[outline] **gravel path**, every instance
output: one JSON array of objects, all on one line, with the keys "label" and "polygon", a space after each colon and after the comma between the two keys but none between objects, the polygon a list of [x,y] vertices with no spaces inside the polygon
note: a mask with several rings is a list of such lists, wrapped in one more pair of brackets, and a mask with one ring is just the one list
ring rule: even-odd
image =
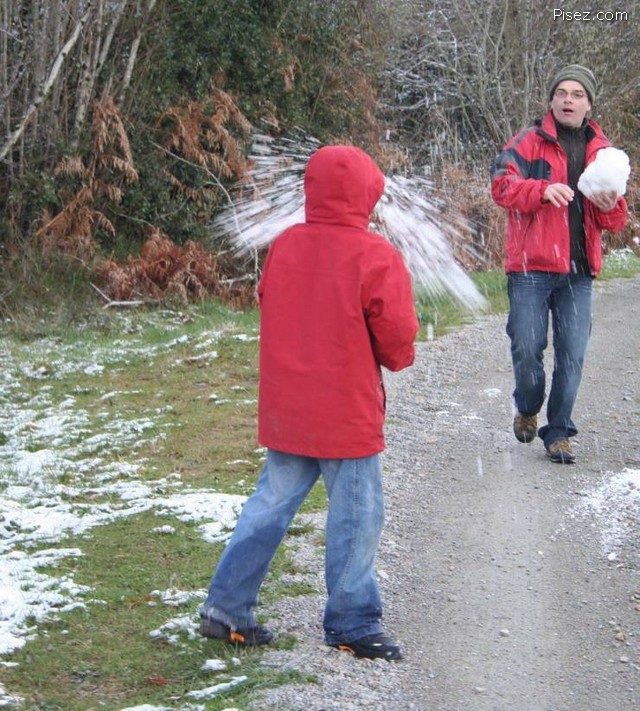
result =
[{"label": "gravel path", "polygon": [[[286,686],[264,692],[253,708],[316,711],[327,709],[414,709],[434,711],[475,710],[613,711],[640,708],[640,375],[639,278],[598,284],[594,304],[594,329],[575,417],[580,433],[574,440],[578,460],[574,466],[552,464],[545,457],[541,442],[521,445],[512,436],[512,379],[504,316],[488,317],[442,339],[421,344],[415,367],[389,378],[388,448],[384,458],[387,519],[379,560],[387,626],[402,642],[406,659],[399,663],[359,661],[323,646],[321,625],[323,594],[282,600],[270,612],[276,632],[294,634],[300,641],[293,652],[267,652],[263,664],[277,668],[292,668],[316,676],[318,684]],[[322,517],[315,517],[318,531],[294,542],[299,560],[313,585],[322,592]]]}]

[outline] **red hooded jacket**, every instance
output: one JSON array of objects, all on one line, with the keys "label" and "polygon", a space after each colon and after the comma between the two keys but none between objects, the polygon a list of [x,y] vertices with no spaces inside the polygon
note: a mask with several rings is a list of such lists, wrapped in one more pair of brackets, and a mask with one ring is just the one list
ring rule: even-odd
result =
[{"label": "red hooded jacket", "polygon": [[[545,191],[550,183],[567,183],[567,157],[557,138],[554,116],[549,111],[540,123],[520,132],[509,141],[494,162],[491,171],[493,200],[508,211],[505,272],[542,271],[570,273],[570,244],[568,207],[558,208],[542,200]],[[587,198],[582,197],[587,258],[593,276],[597,276],[602,266],[601,233],[603,229],[617,232],[623,229],[627,220],[627,203],[621,196],[612,210],[604,214]],[[590,120],[587,127],[585,167],[595,159],[597,151],[611,145],[596,121]]]},{"label": "red hooded jacket", "polygon": [[383,428],[385,401],[380,366],[396,371],[411,365],[414,359],[414,339],[418,329],[409,274],[399,253],[384,237],[367,231],[369,217],[384,188],[384,176],[366,153],[354,147],[330,146],[319,149],[310,159],[305,172],[306,222],[285,230],[270,246],[258,290],[261,309],[259,411],[258,440],[264,446],[287,453],[322,458],[360,458],[384,450]]}]

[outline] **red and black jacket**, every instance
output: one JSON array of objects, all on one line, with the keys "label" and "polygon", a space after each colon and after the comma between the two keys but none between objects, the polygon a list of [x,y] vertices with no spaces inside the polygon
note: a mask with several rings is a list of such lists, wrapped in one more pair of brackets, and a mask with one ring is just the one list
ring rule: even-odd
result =
[{"label": "red and black jacket", "polygon": [[[494,201],[508,210],[505,265],[505,272],[541,271],[570,273],[570,243],[568,207],[556,207],[542,200],[545,190],[552,183],[567,183],[567,157],[558,140],[553,114],[549,111],[542,120],[515,135],[496,158],[491,169],[491,188]],[[586,252],[592,276],[597,276],[602,266],[602,251],[601,230],[619,232],[625,227],[628,214],[626,200],[621,196],[612,210],[604,214],[592,202],[580,195],[576,198],[583,201]],[[586,129],[586,142],[585,167],[595,159],[597,151],[611,145],[598,124],[590,119]]]}]

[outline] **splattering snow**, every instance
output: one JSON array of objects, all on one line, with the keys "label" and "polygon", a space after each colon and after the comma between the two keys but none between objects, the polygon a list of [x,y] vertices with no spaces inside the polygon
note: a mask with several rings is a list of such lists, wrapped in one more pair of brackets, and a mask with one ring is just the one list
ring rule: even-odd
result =
[{"label": "splattering snow", "polygon": [[[418,287],[432,297],[448,293],[470,309],[484,309],[486,301],[472,281],[454,258],[453,244],[467,249],[476,261],[479,257],[461,236],[461,229],[467,227],[464,219],[447,208],[443,200],[435,197],[435,187],[427,178],[420,176],[407,177],[396,175],[387,177],[385,193],[377,205],[373,217],[373,226],[393,243],[402,253]],[[235,203],[218,215],[212,226],[214,232],[230,235],[240,253],[251,253],[266,246],[287,227],[304,221],[304,196],[303,177],[308,158],[321,145],[315,138],[307,136],[274,139],[264,135],[255,135],[250,158],[253,168],[250,175],[256,189],[251,195],[245,190]]]}]

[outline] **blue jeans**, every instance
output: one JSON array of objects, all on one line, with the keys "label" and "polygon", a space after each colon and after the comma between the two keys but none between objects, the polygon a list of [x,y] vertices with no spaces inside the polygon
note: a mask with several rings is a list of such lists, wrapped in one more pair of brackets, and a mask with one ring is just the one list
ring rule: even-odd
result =
[{"label": "blue jeans", "polygon": [[515,383],[514,400],[519,413],[536,415],[541,409],[545,395],[545,373],[543,365],[543,353],[547,343],[549,312],[552,316],[554,359],[552,382],[547,405],[547,424],[539,429],[538,433],[547,447],[557,439],[575,436],[577,430],[571,416],[581,378],[584,359],[591,331],[592,280],[591,276],[531,271],[527,273],[509,273],[508,278],[508,293],[510,305],[507,332],[511,340],[511,349]]},{"label": "blue jeans", "polygon": [[255,491],[245,504],[233,534],[221,557],[210,584],[208,596],[200,611],[201,616],[221,621],[233,628],[251,627],[256,624],[253,610],[257,602],[258,592],[273,557],[295,514],[316,481],[322,474],[329,499],[326,530],[325,571],[327,598],[324,617],[325,640],[329,644],[353,641],[363,636],[381,632],[382,606],[376,577],[375,560],[384,518],[381,473],[378,455],[354,459],[318,459],[282,453],[270,449]]}]

